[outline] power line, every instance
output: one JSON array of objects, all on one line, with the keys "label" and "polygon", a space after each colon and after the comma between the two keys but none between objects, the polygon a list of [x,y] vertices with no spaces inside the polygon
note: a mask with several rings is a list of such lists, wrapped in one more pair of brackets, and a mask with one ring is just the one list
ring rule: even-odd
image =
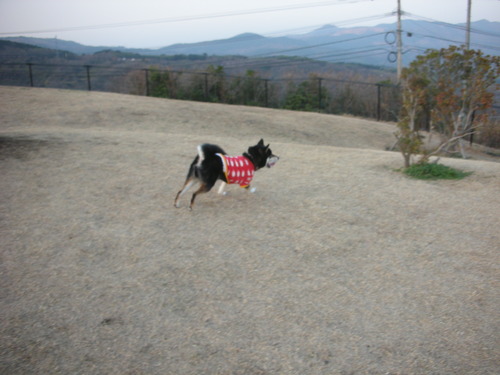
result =
[{"label": "power line", "polygon": [[[192,16],[165,18],[115,23],[82,26],[34,30],[30,30],[7,32],[1,32],[0,35],[25,34],[30,34],[74,31],[89,30],[123,27],[148,25],[164,23],[173,23],[200,20],[206,19],[221,18],[238,16],[256,14],[296,10],[311,8],[331,6],[345,4],[345,0],[341,3],[337,0],[331,0],[304,4],[299,4],[260,9],[253,9],[241,11],[235,11]],[[356,3],[369,1],[371,0],[350,0],[349,3]]]},{"label": "power line", "polygon": [[[280,30],[263,34],[261,35],[271,37],[284,35],[303,34],[312,31],[316,30],[321,27],[325,26],[325,22],[320,24],[311,25],[307,26],[303,26],[299,28],[288,29]],[[329,25],[333,25],[337,27],[355,24],[359,23],[364,22],[379,20],[393,16],[392,12],[381,14],[371,16],[357,18],[341,21],[332,21]]]},{"label": "power line", "polygon": [[263,69],[281,67],[281,68],[308,64],[316,64],[321,66],[330,62],[345,61],[346,56],[355,59],[359,59],[366,56],[372,56],[386,54],[387,50],[381,47],[375,46],[371,48],[355,48],[344,50],[340,50],[333,53],[325,53],[318,55],[296,56],[300,59],[284,59],[279,56],[269,57],[262,59],[254,59],[247,61],[240,61],[226,65],[222,59],[221,61],[226,69],[241,69],[258,68]]},{"label": "power line", "polygon": [[[236,12],[237,11],[194,16],[168,18],[152,20],[119,23],[102,25],[74,27],[73,28],[36,31],[18,32],[21,33],[35,33],[53,31],[85,30],[89,29],[113,27],[135,26],[156,23],[169,23],[212,18],[229,17],[242,15],[303,9],[306,8],[331,6],[341,4],[337,1],[323,1],[306,4],[300,4],[269,8],[248,10]],[[337,51],[332,54],[322,55],[317,53],[305,54],[301,57],[315,59],[321,59],[324,61],[333,61],[328,58],[338,58],[342,56],[348,57],[352,56],[353,58],[370,54],[370,52],[381,51],[387,51],[382,48],[364,49],[350,49]],[[376,36],[387,33],[381,32],[373,34],[360,36],[352,38],[314,45],[309,45],[302,47],[293,48],[252,56],[255,57],[263,57],[272,55],[287,54],[293,52],[314,49]],[[392,12],[373,16],[335,22],[335,25],[357,23],[396,15]],[[401,12],[403,16],[407,16],[419,18],[443,26],[454,28],[461,30],[465,30],[464,26],[449,24],[445,22],[436,21],[428,18],[405,12]],[[431,35],[420,35],[421,37],[432,38],[454,43],[462,43],[453,40]],[[489,36],[500,37],[500,35],[475,29],[470,31]],[[472,43],[474,45],[499,51],[499,47],[495,47]],[[219,44],[235,42],[239,42],[239,40],[230,40],[221,40]],[[356,3],[370,0],[353,0],[348,3]],[[0,35],[11,34],[9,33],[0,33]],[[260,35],[256,35],[255,39],[260,38]],[[218,45],[212,41],[212,45]],[[246,40],[254,39],[251,37]]]},{"label": "power line", "polygon": [[[298,28],[280,30],[272,32],[261,34],[262,36],[271,37],[284,36],[288,36],[298,34],[304,34],[318,29],[325,26],[325,23],[305,26]],[[341,21],[333,21],[330,23],[326,23],[326,25],[331,25],[337,27],[343,27],[348,25],[357,24],[362,22],[366,22],[370,21],[379,20],[393,16],[392,12],[381,14],[372,16],[357,18]]]},{"label": "power line", "polygon": [[[464,25],[460,25],[452,24],[441,21],[435,20],[427,17],[416,15],[411,13],[405,12],[405,15],[418,19],[426,21],[431,22],[434,24],[456,29],[463,31],[467,31],[467,27]],[[496,37],[500,37],[500,34],[477,29],[478,28],[472,28],[469,30],[473,33],[489,36]]]},{"label": "power line", "polygon": [[[457,45],[463,44],[463,41],[459,41],[441,37],[439,37],[431,35],[425,35],[417,33],[412,33],[415,35],[422,37],[434,39],[452,43],[459,44]],[[471,43],[471,45],[472,45],[493,50],[500,50],[500,47],[487,45],[476,43]]]},{"label": "power line", "polygon": [[468,51],[470,48],[470,41],[471,23],[471,0],[468,0],[467,13],[467,21],[466,40],[466,47]]},{"label": "power line", "polygon": [[308,49],[312,49],[321,47],[328,46],[341,43],[349,42],[357,40],[369,38],[380,35],[385,34],[387,33],[385,32],[381,32],[379,33],[378,33],[362,36],[341,40],[325,43],[320,44],[301,47],[284,50],[275,51],[271,53],[261,54],[262,55],[257,55],[254,57],[262,57],[272,55],[277,55],[285,53],[299,51]]},{"label": "power line", "polygon": [[[336,53],[326,55],[318,57],[319,58],[323,59],[330,62],[334,60],[329,59],[332,58],[342,58],[343,61],[346,56],[352,58],[378,54],[387,53],[387,50],[383,48],[371,48],[367,49],[363,49],[356,51],[349,51],[351,52],[344,51],[340,51]],[[377,53],[374,52],[379,52]]]},{"label": "power line", "polygon": [[[374,49],[372,50],[360,51],[357,55],[353,56],[351,56],[349,61],[352,62],[353,60],[358,61],[363,58],[369,56],[371,57],[376,56],[386,55],[387,51],[384,49]],[[331,58],[324,60],[330,63],[346,62],[345,61],[345,57],[337,57],[335,58]],[[378,51],[380,52],[375,52]]]}]

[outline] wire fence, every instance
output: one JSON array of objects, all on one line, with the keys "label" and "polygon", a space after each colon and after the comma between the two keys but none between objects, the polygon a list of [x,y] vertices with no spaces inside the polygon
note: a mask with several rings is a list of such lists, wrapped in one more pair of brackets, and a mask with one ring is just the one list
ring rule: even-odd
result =
[{"label": "wire fence", "polygon": [[226,74],[221,66],[203,71],[185,71],[136,67],[130,68],[90,65],[23,63],[0,64],[0,85],[7,85],[100,91],[188,100],[279,108],[337,114],[346,114],[386,121],[396,121],[400,106],[400,91],[398,86],[390,84],[374,83],[339,79],[312,74],[306,78],[284,78],[278,79],[262,78],[252,71],[240,76]]}]

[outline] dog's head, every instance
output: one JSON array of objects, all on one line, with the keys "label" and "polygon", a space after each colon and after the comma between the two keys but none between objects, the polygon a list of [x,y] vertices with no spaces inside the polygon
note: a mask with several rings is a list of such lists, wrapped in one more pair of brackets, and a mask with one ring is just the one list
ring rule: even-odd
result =
[{"label": "dog's head", "polygon": [[264,144],[264,140],[262,138],[257,145],[248,148],[248,153],[253,161],[255,165],[256,170],[264,167],[265,166],[269,168],[275,165],[279,158],[279,157],[273,154],[271,149],[269,147],[269,143],[266,147]]}]

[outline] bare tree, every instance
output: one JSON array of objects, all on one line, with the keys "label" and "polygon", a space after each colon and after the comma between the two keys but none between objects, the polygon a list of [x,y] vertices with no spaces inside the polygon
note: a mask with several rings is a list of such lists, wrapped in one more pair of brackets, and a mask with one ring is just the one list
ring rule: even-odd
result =
[{"label": "bare tree", "polygon": [[[444,151],[449,152],[460,152],[465,157],[463,138],[473,133],[488,117],[487,109],[492,106],[494,95],[493,91],[500,72],[500,58],[496,56],[484,56],[481,51],[471,50],[461,47],[451,46],[446,49],[428,51],[426,55],[420,56],[405,69],[402,76],[403,105],[396,135],[405,160],[405,167],[409,166],[411,155],[422,154],[418,163],[428,162],[430,157]],[[423,152],[421,139],[416,126],[416,119],[422,112],[424,106],[430,106],[431,112],[432,130],[441,134],[442,138],[440,143],[435,149]]]}]

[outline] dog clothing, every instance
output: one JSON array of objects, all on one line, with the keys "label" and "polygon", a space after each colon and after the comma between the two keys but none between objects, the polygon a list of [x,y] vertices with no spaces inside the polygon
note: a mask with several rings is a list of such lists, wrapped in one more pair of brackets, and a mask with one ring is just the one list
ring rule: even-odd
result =
[{"label": "dog clothing", "polygon": [[255,168],[251,161],[247,158],[243,156],[239,156],[231,157],[226,155],[216,154],[222,159],[223,163],[223,168],[226,178],[228,184],[238,184],[242,187],[248,187],[253,177]]}]

